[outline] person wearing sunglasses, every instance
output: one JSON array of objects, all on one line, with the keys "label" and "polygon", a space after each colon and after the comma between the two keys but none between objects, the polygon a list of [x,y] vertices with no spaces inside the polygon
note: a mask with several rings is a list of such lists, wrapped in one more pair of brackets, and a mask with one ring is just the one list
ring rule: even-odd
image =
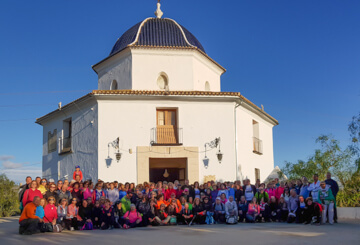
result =
[{"label": "person wearing sunglasses", "polygon": [[43,195],[46,193],[47,189],[47,181],[44,177],[43,180],[42,178],[39,186],[38,189],[41,193]]},{"label": "person wearing sunglasses", "polygon": [[44,221],[44,223],[50,223],[53,225],[55,225],[58,217],[57,213],[57,209],[55,205],[56,201],[55,197],[51,196],[47,198],[48,203],[45,207],[44,210],[45,214],[43,219]]},{"label": "person wearing sunglasses", "polygon": [[47,201],[50,197],[54,197],[55,199],[55,205],[57,205],[59,201],[59,196],[57,192],[57,188],[55,183],[51,183],[49,186],[49,190],[45,193],[44,197]]},{"label": "person wearing sunglasses", "polygon": [[79,209],[77,205],[77,198],[72,198],[71,200],[71,204],[68,205],[67,215],[66,217],[66,221],[65,221],[67,229],[72,231],[74,230],[78,230],[78,221],[82,221],[82,219],[78,214]]}]

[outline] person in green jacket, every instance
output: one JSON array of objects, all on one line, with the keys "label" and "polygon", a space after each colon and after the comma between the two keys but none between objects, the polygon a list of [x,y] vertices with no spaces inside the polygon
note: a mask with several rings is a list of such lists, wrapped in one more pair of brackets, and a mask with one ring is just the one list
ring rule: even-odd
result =
[{"label": "person in green jacket", "polygon": [[128,211],[130,211],[131,207],[131,200],[133,193],[129,190],[126,195],[126,196],[123,197],[120,202],[121,202],[121,207],[123,215],[124,214]]},{"label": "person in green jacket", "polygon": [[334,224],[334,208],[336,204],[335,203],[335,198],[333,194],[329,185],[326,185],[325,181],[320,182],[320,189],[318,192],[318,197],[317,202],[321,204],[323,208],[322,219],[322,223],[325,224],[328,216],[328,220],[330,224]]},{"label": "person in green jacket", "polygon": [[267,202],[269,201],[269,197],[267,191],[266,193],[263,187],[260,187],[258,191],[255,195],[254,197],[257,199],[257,203],[260,204],[261,199],[264,198],[264,202],[268,203]]}]

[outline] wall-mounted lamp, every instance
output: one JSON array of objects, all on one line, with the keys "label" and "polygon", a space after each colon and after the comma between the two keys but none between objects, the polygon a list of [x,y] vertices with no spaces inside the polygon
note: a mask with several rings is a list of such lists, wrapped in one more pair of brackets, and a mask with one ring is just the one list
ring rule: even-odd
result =
[{"label": "wall-mounted lamp", "polygon": [[111,164],[111,161],[108,159],[111,159],[110,154],[110,147],[113,147],[116,151],[115,155],[117,162],[119,162],[121,158],[122,154],[120,152],[119,143],[120,141],[118,136],[116,139],[108,144],[108,158],[107,162],[108,168]]},{"label": "wall-mounted lamp", "polygon": [[216,138],[212,141],[208,143],[205,143],[204,148],[205,146],[205,156],[203,160],[204,166],[206,168],[208,168],[209,163],[209,159],[208,159],[206,154],[207,152],[207,147],[213,148],[217,148],[218,145],[219,147],[219,149],[217,153],[216,154],[219,162],[220,164],[223,158],[223,154],[220,149],[220,144],[221,138],[219,137],[217,138]]}]

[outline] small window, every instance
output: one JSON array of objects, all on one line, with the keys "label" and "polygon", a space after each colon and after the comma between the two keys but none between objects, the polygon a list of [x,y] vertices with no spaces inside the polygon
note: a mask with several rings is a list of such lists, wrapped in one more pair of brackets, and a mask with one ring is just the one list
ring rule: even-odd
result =
[{"label": "small window", "polygon": [[167,74],[162,72],[158,77],[157,82],[158,87],[163,90],[169,89],[168,88],[169,84],[168,80],[168,76],[166,75]]},{"label": "small window", "polygon": [[255,169],[255,181],[259,180],[260,182],[260,169],[256,168]]},{"label": "small window", "polygon": [[262,144],[262,140],[260,140],[259,129],[259,123],[257,121],[253,120],[252,125],[253,123],[253,152],[257,154],[263,154]]},{"label": "small window", "polygon": [[63,121],[62,143],[61,146],[61,153],[64,153],[71,152],[72,131],[72,120],[73,119],[69,118]]},{"label": "small window", "polygon": [[205,91],[210,91],[210,84],[207,80],[205,83]]},{"label": "small window", "polygon": [[111,86],[110,90],[118,90],[118,84],[116,80],[113,80],[111,84]]},{"label": "small window", "polygon": [[53,133],[52,134],[50,130],[48,133],[48,153],[50,153],[56,151],[57,143],[57,129],[54,129]]}]

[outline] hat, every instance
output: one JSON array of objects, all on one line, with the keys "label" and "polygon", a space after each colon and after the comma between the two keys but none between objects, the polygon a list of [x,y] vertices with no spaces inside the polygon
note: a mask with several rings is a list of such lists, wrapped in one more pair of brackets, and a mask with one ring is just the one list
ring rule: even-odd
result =
[{"label": "hat", "polygon": [[217,197],[216,200],[221,200],[221,198],[219,197]]},{"label": "hat", "polygon": [[54,179],[49,179],[49,181],[50,183],[55,182]]},{"label": "hat", "polygon": [[135,204],[131,204],[130,207],[136,207]]},{"label": "hat", "polygon": [[74,167],[76,168],[74,169],[79,168],[81,167],[78,165]]}]

